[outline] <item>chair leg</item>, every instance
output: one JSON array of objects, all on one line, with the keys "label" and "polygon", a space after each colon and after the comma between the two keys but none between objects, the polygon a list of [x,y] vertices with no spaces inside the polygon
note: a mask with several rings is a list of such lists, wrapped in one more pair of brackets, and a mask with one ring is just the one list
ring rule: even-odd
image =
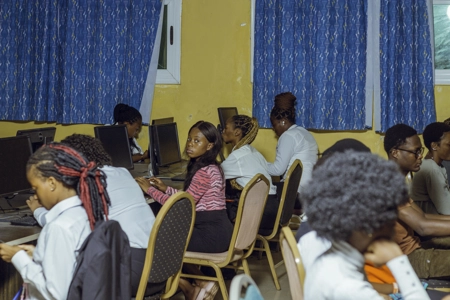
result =
[{"label": "chair leg", "polygon": [[261,239],[262,243],[263,241],[265,251],[267,256],[267,258],[272,275],[276,289],[279,290],[281,289],[276,272],[273,259],[268,241],[265,239]]},{"label": "chair leg", "polygon": [[220,289],[222,294],[223,300],[228,300],[228,295],[227,288],[225,284],[225,281],[222,274],[221,269],[216,265],[214,264],[210,265],[213,267],[216,273],[216,277],[217,277]]}]

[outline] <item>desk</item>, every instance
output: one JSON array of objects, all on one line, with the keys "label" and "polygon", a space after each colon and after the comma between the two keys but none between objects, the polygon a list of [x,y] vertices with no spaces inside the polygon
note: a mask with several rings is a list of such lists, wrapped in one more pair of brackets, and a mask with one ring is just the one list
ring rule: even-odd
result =
[{"label": "desk", "polygon": [[[26,243],[34,245],[41,231],[41,227],[35,226],[32,227],[11,225],[8,223],[0,223],[0,239],[11,245],[17,245]],[[15,294],[16,294],[23,282],[22,278],[11,263],[7,263],[0,259],[0,300],[11,300]]]}]

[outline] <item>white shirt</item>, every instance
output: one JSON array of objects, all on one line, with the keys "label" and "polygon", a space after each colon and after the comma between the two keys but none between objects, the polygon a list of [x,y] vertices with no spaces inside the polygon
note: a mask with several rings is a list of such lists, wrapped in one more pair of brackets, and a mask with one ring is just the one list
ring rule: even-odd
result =
[{"label": "white shirt", "polygon": [[[111,203],[109,210],[109,219],[118,221],[122,229],[127,235],[130,242],[130,246],[134,248],[147,249],[150,234],[155,218],[155,217],[145,199],[141,189],[129,172],[124,168],[120,168],[109,166],[105,166],[100,169],[106,174],[107,191],[109,195]],[[40,207],[34,211],[34,215],[41,227],[45,225],[45,216],[47,212],[46,208]]]},{"label": "white shirt", "polygon": [[225,161],[223,161],[221,165],[225,179],[236,179],[236,181],[240,186],[245,187],[250,180],[257,174],[260,173],[268,179],[270,184],[270,188],[269,195],[276,195],[276,187],[272,183],[271,177],[268,172],[267,167],[267,162],[260,152],[250,145],[245,145],[240,148],[232,151]]},{"label": "white shirt", "polygon": [[66,199],[55,205],[46,215],[47,224],[40,233],[32,259],[22,250],[15,254],[12,258],[12,262],[21,275],[24,281],[28,286],[30,299],[66,299],[76,265],[77,249],[79,249],[87,237],[91,232],[87,215],[78,196],[74,196]]},{"label": "white shirt", "polygon": [[276,150],[276,157],[274,163],[268,163],[268,170],[270,175],[277,176],[283,176],[292,164],[295,159],[299,159],[303,166],[303,171],[298,191],[300,192],[301,187],[305,187],[307,182],[311,179],[313,167],[317,160],[318,148],[316,141],[309,131],[304,128],[294,124],[280,136],[278,142]]},{"label": "white shirt", "polygon": [[[315,231],[311,231],[303,236],[298,243],[298,247],[304,264],[306,276],[304,287],[304,298],[307,300],[311,299],[318,300],[337,300],[368,299],[381,300],[383,299],[367,280],[364,271],[364,256],[349,244],[343,241],[337,242],[331,242],[326,239],[318,237]],[[416,275],[406,255],[402,255],[389,261],[387,265],[393,274],[401,291],[402,295],[405,300],[420,300],[429,299],[428,295]]]}]

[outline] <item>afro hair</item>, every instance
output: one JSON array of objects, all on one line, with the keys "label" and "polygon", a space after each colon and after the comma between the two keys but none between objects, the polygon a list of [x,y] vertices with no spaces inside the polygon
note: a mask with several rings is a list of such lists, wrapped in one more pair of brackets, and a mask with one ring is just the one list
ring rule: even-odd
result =
[{"label": "afro hair", "polygon": [[431,143],[436,142],[436,143],[440,142],[443,137],[445,133],[450,131],[450,126],[444,123],[440,122],[435,122],[426,126],[426,127],[423,133],[423,137],[425,146],[431,151]]},{"label": "afro hair", "polygon": [[404,204],[408,201],[408,194],[404,177],[394,162],[388,161],[370,153],[349,150],[342,153],[335,153],[313,171],[312,179],[309,184],[301,193],[301,198],[303,202],[310,226],[316,231],[319,236],[335,241],[348,240],[354,230],[369,233],[373,233],[388,223],[396,220],[398,212],[398,206]]},{"label": "afro hair", "polygon": [[387,154],[393,149],[394,149],[406,143],[406,139],[415,135],[417,135],[417,131],[413,128],[405,124],[398,124],[389,128],[386,132],[384,139],[384,148]]}]

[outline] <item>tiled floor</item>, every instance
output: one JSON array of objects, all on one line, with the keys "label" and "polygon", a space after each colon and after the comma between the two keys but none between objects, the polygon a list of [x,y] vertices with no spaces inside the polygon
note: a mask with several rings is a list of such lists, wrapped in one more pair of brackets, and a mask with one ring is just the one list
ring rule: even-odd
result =
[{"label": "tiled floor", "polygon": [[[264,256],[260,261],[256,256],[252,256],[248,259],[251,275],[253,279],[258,286],[265,300],[290,300],[291,298],[289,287],[288,279],[285,267],[282,265],[276,269],[279,280],[281,286],[281,290],[277,291],[273,282],[269,267],[268,268],[267,258]],[[281,252],[272,252],[274,256],[275,263],[281,260]],[[183,293],[179,293],[170,299],[179,300],[184,299]],[[222,300],[220,289],[215,298],[215,300]],[[228,291],[231,281],[227,281]]]}]

